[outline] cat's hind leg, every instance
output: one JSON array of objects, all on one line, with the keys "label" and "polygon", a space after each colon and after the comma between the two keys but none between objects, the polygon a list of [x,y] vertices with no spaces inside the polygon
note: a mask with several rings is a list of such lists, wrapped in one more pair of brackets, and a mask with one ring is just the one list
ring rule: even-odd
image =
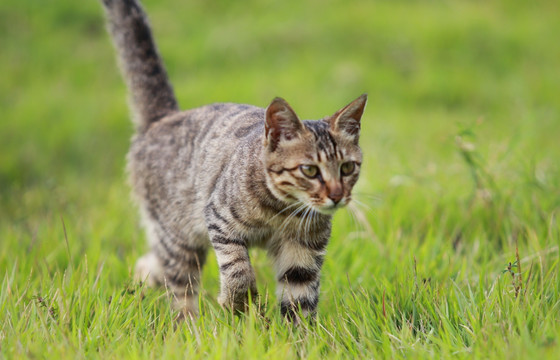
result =
[{"label": "cat's hind leg", "polygon": [[189,236],[166,229],[163,224],[148,217],[144,217],[144,224],[146,228],[151,251],[137,261],[135,277],[141,281],[146,281],[147,286],[166,286],[173,298],[173,307],[186,315],[194,316],[198,315],[198,297],[201,272],[206,260],[209,243],[205,235],[191,230]]},{"label": "cat's hind leg", "polygon": [[159,233],[161,233],[161,228],[157,221],[152,220],[145,207],[141,207],[141,212],[142,222],[145,229],[147,238],[151,248],[149,252],[138,259],[135,266],[134,279],[137,281],[146,283],[147,286],[152,287],[164,284],[163,283],[163,268],[159,257],[156,252],[156,248],[159,241]]},{"label": "cat's hind leg", "polygon": [[177,310],[182,311],[183,315],[198,316],[198,297],[201,274],[206,258],[208,247],[204,246],[175,245],[171,250],[164,240],[156,248],[156,254],[162,266],[163,283],[170,291],[173,296],[173,307]]},{"label": "cat's hind leg", "polygon": [[134,277],[136,281],[142,282],[151,287],[157,286],[163,284],[163,270],[159,260],[156,254],[152,250],[146,254],[138,259],[135,266],[135,270]]}]

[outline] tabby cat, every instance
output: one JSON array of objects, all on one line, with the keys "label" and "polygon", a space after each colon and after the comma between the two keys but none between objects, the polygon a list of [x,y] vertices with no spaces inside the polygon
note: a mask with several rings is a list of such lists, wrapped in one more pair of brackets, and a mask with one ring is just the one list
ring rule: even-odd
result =
[{"label": "tabby cat", "polygon": [[108,26],[117,50],[123,73],[132,96],[132,106],[137,129],[128,156],[128,171],[149,241],[150,251],[136,262],[136,276],[150,285],[164,285],[174,292],[175,305],[182,313],[196,316],[200,276],[209,248],[214,248],[219,266],[221,288],[218,299],[222,307],[244,311],[250,295],[253,299],[257,296],[255,277],[247,249],[253,245],[265,248],[273,261],[277,278],[277,294],[282,315],[296,321],[300,315],[313,317],[317,310],[320,282],[320,273],[330,235],[332,213],[350,202],[352,189],[358,179],[363,156],[359,147],[360,121],[368,97],[363,95],[331,116],[315,121],[301,121],[285,100],[276,97],[266,109],[249,105],[218,103],[181,112],[153,39],[146,16],[137,0],[102,0],[106,11]]}]

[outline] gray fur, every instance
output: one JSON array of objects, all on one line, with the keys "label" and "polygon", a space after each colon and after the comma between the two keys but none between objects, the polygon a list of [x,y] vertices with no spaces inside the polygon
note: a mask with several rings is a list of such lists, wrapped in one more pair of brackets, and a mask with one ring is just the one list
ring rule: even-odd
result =
[{"label": "gray fur", "polygon": [[[164,284],[174,291],[178,308],[189,314],[196,314],[200,272],[204,264],[208,248],[213,246],[220,269],[221,290],[218,298],[220,305],[236,310],[245,310],[248,295],[257,296],[255,278],[248,251],[250,246],[258,246],[267,250],[274,263],[278,281],[277,292],[282,314],[295,321],[300,310],[303,315],[314,315],[319,297],[320,273],[331,229],[331,217],[334,211],[350,202],[352,188],[358,179],[362,156],[358,143],[361,116],[366,102],[365,94],[332,116],[319,121],[301,121],[284,99],[277,98],[265,109],[248,105],[225,103],[214,104],[182,112],[176,111],[175,97],[153,43],[147,22],[135,0],[104,0],[113,35],[141,122],[128,154],[128,169],[135,196],[138,201],[150,244],[150,252],[139,260],[136,267],[136,276],[152,285]],[[127,26],[132,23],[149,35],[149,42],[134,43],[134,36],[127,41],[121,41],[133,30]],[[319,176],[312,178],[304,174],[302,166],[317,166]],[[349,162],[353,172],[342,175],[341,165]],[[146,70],[150,65],[161,68],[151,76]],[[154,51],[141,51],[149,46]],[[135,22],[128,20],[133,13]]]},{"label": "gray fur", "polygon": [[139,131],[145,131],[150,123],[157,121],[163,117],[179,110],[173,90],[153,39],[147,18],[137,0],[102,0],[106,10],[108,29],[112,35],[115,46],[119,54],[119,61],[129,89],[132,96],[132,105],[135,122]]}]

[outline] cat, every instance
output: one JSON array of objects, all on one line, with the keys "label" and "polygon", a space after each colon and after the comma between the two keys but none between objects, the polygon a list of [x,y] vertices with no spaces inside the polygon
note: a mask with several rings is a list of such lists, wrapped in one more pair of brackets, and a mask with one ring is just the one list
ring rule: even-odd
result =
[{"label": "cat", "polygon": [[165,69],[153,39],[146,15],[137,0],[102,0],[108,21],[108,28],[118,53],[122,71],[131,94],[133,117],[136,127],[127,159],[129,178],[147,234],[150,251],[138,260],[135,269],[136,277],[151,286],[164,285],[174,293],[174,305],[183,315],[197,316],[200,275],[210,246],[215,250],[220,274],[220,289],[218,301],[222,307],[236,311],[245,311],[249,300],[258,297],[254,273],[247,248],[254,246],[265,248],[273,262],[277,278],[277,293],[281,314],[294,322],[301,316],[315,318],[320,290],[320,273],[331,231],[332,213],[350,202],[352,189],[358,179],[362,162],[362,153],[359,146],[360,122],[367,100],[366,93],[332,115],[319,120],[301,121],[287,102],[281,98],[275,98],[266,108],[232,103],[217,103],[181,112]]}]

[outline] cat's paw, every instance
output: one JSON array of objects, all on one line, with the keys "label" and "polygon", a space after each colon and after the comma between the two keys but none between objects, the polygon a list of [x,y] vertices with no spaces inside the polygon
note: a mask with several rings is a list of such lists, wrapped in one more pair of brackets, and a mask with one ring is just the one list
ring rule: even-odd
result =
[{"label": "cat's paw", "polygon": [[258,294],[255,287],[251,287],[249,290],[239,291],[221,292],[218,298],[218,302],[221,307],[230,310],[234,312],[247,312],[250,302],[258,302]]},{"label": "cat's paw", "polygon": [[199,313],[198,304],[198,296],[188,296],[183,298],[179,297],[176,297],[172,307],[178,311],[177,315],[174,320],[179,323],[188,320],[194,320],[198,317]]},{"label": "cat's paw", "polygon": [[138,259],[136,263],[134,277],[135,281],[144,282],[151,287],[163,284],[162,283],[163,275],[162,277],[163,272],[160,264],[158,259],[154,253],[151,252]]}]

